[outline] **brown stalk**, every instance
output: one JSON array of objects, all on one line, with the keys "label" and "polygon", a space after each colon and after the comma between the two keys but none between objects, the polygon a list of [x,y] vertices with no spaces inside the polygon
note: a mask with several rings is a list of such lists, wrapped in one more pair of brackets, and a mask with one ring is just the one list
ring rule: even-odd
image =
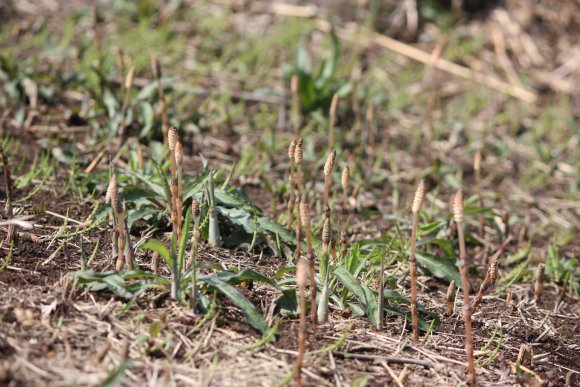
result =
[{"label": "brown stalk", "polygon": [[372,165],[371,163],[373,162],[376,154],[375,130],[374,119],[374,104],[370,103],[367,106],[365,117],[366,119],[367,130],[366,139],[365,143],[369,146],[369,164]]},{"label": "brown stalk", "polygon": [[[14,215],[12,201],[13,203],[13,191],[11,175],[10,166],[8,162],[8,159],[5,153],[1,142],[2,140],[0,137],[0,158],[2,159],[4,179],[6,187],[6,196],[5,215],[7,219],[12,219]],[[17,233],[14,224],[9,224],[8,229],[6,241],[9,246],[17,237]]]},{"label": "brown stalk", "polygon": [[299,257],[297,263],[297,283],[299,298],[299,310],[300,316],[298,340],[298,350],[297,363],[296,380],[295,382],[297,387],[302,387],[302,368],[305,354],[307,334],[306,325],[306,285],[308,274],[308,266],[307,261]]},{"label": "brown stalk", "polygon": [[97,53],[97,69],[100,70],[101,68],[103,55],[102,50],[102,39],[100,26],[99,24],[100,20],[98,7],[95,3],[92,8],[91,17],[92,18],[91,22],[94,35],[95,48]]},{"label": "brown stalk", "polygon": [[360,66],[356,66],[352,69],[351,76],[352,87],[353,85],[351,96],[352,109],[355,117],[354,131],[361,129],[361,110],[360,103],[357,97],[357,93],[358,85],[360,82],[362,75],[362,70]]},{"label": "brown stalk", "polygon": [[152,71],[157,83],[161,114],[162,123],[162,127],[164,142],[167,138],[170,128],[167,109],[167,105],[164,92],[163,87],[161,80],[162,76],[162,72],[160,64],[156,55],[151,55],[151,61]]},{"label": "brown stalk", "polygon": [[[116,226],[116,218],[114,210],[109,214],[109,219],[112,229],[112,254],[111,256],[113,260],[117,257],[118,253],[119,234],[118,229]],[[106,204],[110,203],[111,201],[112,192],[115,192],[117,189],[116,177],[117,176],[113,175],[110,181],[106,192],[105,201]]]},{"label": "brown stalk", "polygon": [[417,277],[416,254],[416,244],[419,215],[425,195],[425,184],[423,179],[418,184],[415,193],[412,205],[412,224],[411,247],[409,262],[409,266],[411,282],[411,309],[412,319],[413,339],[414,343],[419,344],[419,338],[418,310],[417,301]]},{"label": "brown stalk", "polygon": [[126,66],[125,65],[125,55],[124,50],[121,48],[117,50],[116,55],[116,64],[118,68],[119,78],[119,83],[123,84],[124,81],[123,76],[125,73]]},{"label": "brown stalk", "polygon": [[492,286],[494,286],[497,280],[497,271],[500,257],[502,253],[505,249],[507,245],[511,240],[511,237],[508,237],[502,244],[499,248],[497,252],[491,258],[487,273],[485,278],[480,287],[472,306],[471,310],[471,314],[475,313],[485,294]]},{"label": "brown stalk", "polygon": [[195,266],[195,261],[199,245],[199,240],[200,236],[199,225],[201,212],[200,209],[200,202],[193,198],[191,208],[194,221],[194,228],[192,238],[192,245],[190,257],[188,262],[187,267],[191,267],[192,288],[191,301],[192,311],[195,316],[197,309],[197,274]]},{"label": "brown stalk", "polygon": [[348,190],[350,183],[351,176],[350,175],[350,170],[348,166],[344,166],[341,178],[342,191],[343,203],[343,215],[342,226],[340,235],[341,241],[341,256],[345,258],[348,249],[347,242],[347,230],[346,230],[348,218],[348,199],[347,201],[348,194]]},{"label": "brown stalk", "polygon": [[292,140],[289,146],[288,151],[288,155],[290,162],[290,174],[289,179],[290,191],[290,195],[288,203],[288,218],[287,227],[290,231],[292,228],[293,220],[293,216],[295,196],[295,151],[296,141]]},{"label": "brown stalk", "polygon": [[315,274],[315,259],[316,259],[312,243],[312,237],[310,219],[310,211],[309,204],[303,200],[300,204],[300,216],[303,228],[306,236],[307,246],[307,257],[309,264],[310,299],[311,303],[311,319],[313,324],[317,324],[317,307],[316,302],[317,288]]},{"label": "brown stalk", "polygon": [[[475,177],[476,189],[478,200],[478,206],[483,210],[483,199],[481,187],[481,163],[482,157],[481,148],[478,148],[475,155],[474,160],[474,167]],[[485,232],[485,219],[484,214],[479,214],[479,235],[482,239],[486,236],[484,234]]]},{"label": "brown stalk", "polygon": [[453,314],[454,310],[455,301],[456,289],[456,285],[454,280],[452,280],[449,285],[446,296],[447,304],[447,309],[446,314],[447,316],[451,316]]},{"label": "brown stalk", "polygon": [[516,362],[518,364],[521,366],[533,366],[533,348],[531,344],[529,343],[521,343],[520,348]]},{"label": "brown stalk", "polygon": [[336,116],[339,98],[338,94],[335,93],[333,96],[330,107],[329,114],[328,140],[328,147],[331,148],[334,146],[334,128],[336,120]]},{"label": "brown stalk", "polygon": [[465,238],[463,229],[464,223],[464,210],[463,195],[460,189],[456,194],[454,199],[453,208],[454,217],[457,227],[459,242],[459,265],[461,278],[464,303],[464,317],[466,341],[465,345],[468,363],[468,380],[471,387],[476,387],[476,379],[474,358],[472,326],[471,314],[472,316],[469,294],[469,285],[468,272],[466,260]]},{"label": "brown stalk", "polygon": [[543,279],[545,267],[544,263],[540,263],[537,267],[535,276],[534,291],[535,301],[537,304],[540,300],[542,295],[543,287]]},{"label": "brown stalk", "polygon": [[136,67],[132,66],[127,74],[124,85],[124,97],[121,114],[121,121],[119,133],[120,138],[123,139],[125,135],[126,127],[126,122],[127,112],[130,102],[131,97],[131,93],[134,77],[135,72],[135,68]]},{"label": "brown stalk", "polygon": [[292,106],[292,121],[294,128],[295,134],[297,137],[300,136],[301,118],[299,96],[299,79],[297,75],[293,75],[291,79],[291,84]]}]

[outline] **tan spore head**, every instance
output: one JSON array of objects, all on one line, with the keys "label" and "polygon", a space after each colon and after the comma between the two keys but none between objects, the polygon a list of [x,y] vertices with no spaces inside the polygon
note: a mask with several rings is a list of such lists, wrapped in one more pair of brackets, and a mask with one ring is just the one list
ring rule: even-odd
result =
[{"label": "tan spore head", "polygon": [[175,156],[175,161],[177,166],[182,166],[183,162],[183,149],[182,145],[180,141],[177,141],[175,144],[174,152]]},{"label": "tan spore head", "polygon": [[417,186],[412,204],[412,213],[415,214],[419,213],[420,211],[425,197],[426,189],[424,180],[420,180]]},{"label": "tan spore head", "polygon": [[200,216],[200,204],[198,200],[194,199],[192,201],[192,215],[197,218],[198,217]]},{"label": "tan spore head", "polygon": [[299,203],[299,209],[301,221],[304,228],[307,229],[310,227],[310,208],[308,202],[307,202],[303,200]]},{"label": "tan spore head", "polygon": [[456,193],[454,197],[452,210],[454,215],[454,219],[456,223],[463,223],[464,219],[464,209],[463,194],[461,189],[456,192]]},{"label": "tan spore head", "polygon": [[303,142],[302,138],[300,138],[296,141],[294,155],[295,161],[297,164],[301,164],[303,160]]},{"label": "tan spore head", "polygon": [[109,203],[114,193],[116,194],[117,190],[117,184],[116,175],[113,174],[109,182],[109,184],[106,193],[105,199],[105,203]]},{"label": "tan spore head", "polygon": [[169,129],[167,136],[169,149],[173,152],[175,151],[175,146],[179,139],[178,130],[175,126],[171,126]]},{"label": "tan spore head", "polygon": [[294,160],[295,150],[296,144],[296,140],[292,140],[289,145],[288,152],[288,156],[290,160]]},{"label": "tan spore head", "polygon": [[332,170],[334,166],[336,155],[336,150],[334,149],[328,154],[324,167],[324,175],[329,176],[332,174]]},{"label": "tan spore head", "polygon": [[326,244],[330,243],[331,229],[331,225],[330,218],[326,218],[323,225],[322,234],[322,241],[325,245]]},{"label": "tan spore head", "polygon": [[345,192],[348,190],[350,183],[351,176],[349,167],[347,166],[346,165],[343,169],[341,177],[341,183],[342,187]]},{"label": "tan spore head", "polygon": [[475,171],[480,171],[481,169],[482,153],[481,148],[478,148],[475,155],[473,167]]}]

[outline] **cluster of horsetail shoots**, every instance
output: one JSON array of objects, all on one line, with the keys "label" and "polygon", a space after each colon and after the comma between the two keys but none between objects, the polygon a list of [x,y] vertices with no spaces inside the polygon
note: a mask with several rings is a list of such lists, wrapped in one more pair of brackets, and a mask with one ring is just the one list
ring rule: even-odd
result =
[{"label": "cluster of horsetail shoots", "polygon": [[460,189],[455,195],[453,205],[453,209],[454,219],[457,225],[457,229],[459,242],[459,262],[460,274],[462,282],[462,287],[464,306],[464,319],[466,340],[465,345],[468,363],[468,382],[471,387],[475,387],[476,383],[473,342],[472,323],[472,310],[469,295],[469,285],[468,272],[466,260],[466,256],[465,239],[463,227],[464,221],[464,210],[463,195]]},{"label": "cluster of horsetail shoots", "polygon": [[292,140],[289,146],[288,151],[288,155],[290,163],[290,167],[289,184],[290,194],[288,204],[288,216],[287,227],[289,230],[292,229],[293,220],[293,216],[295,197],[295,155],[294,157],[295,151],[296,141]]},{"label": "cluster of horsetail shoots", "polygon": [[168,114],[167,104],[163,87],[161,80],[162,76],[162,72],[160,64],[158,59],[156,55],[151,55],[151,63],[152,71],[157,83],[158,93],[160,106],[160,110],[162,125],[163,136],[164,140],[168,139],[168,135],[170,128]]},{"label": "cluster of horsetail shoots", "polygon": [[129,106],[131,97],[131,93],[135,72],[135,67],[131,67],[128,72],[124,84],[124,95],[122,108],[121,113],[121,122],[120,124],[119,135],[122,140],[125,136],[126,126],[127,113]]},{"label": "cluster of horsetail shoots", "polygon": [[412,205],[412,224],[411,247],[409,262],[409,267],[411,282],[411,310],[412,318],[413,340],[416,344],[419,342],[418,306],[417,303],[417,276],[416,253],[416,245],[419,215],[425,196],[425,182],[421,180],[416,189]]}]

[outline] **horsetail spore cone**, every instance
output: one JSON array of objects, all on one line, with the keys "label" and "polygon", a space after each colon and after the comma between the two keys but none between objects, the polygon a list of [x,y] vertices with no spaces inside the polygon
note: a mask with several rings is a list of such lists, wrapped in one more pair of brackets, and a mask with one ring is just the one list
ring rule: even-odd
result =
[{"label": "horsetail spore cone", "polygon": [[497,279],[498,266],[500,257],[507,245],[511,240],[511,236],[508,237],[502,244],[497,251],[490,260],[490,264],[485,278],[481,285],[471,308],[471,314],[473,315],[477,309],[483,298],[488,289],[496,283]]},{"label": "horsetail spore cone", "polygon": [[471,307],[469,293],[469,288],[468,271],[466,261],[466,257],[465,240],[463,227],[464,219],[464,210],[463,195],[460,189],[455,195],[453,203],[453,209],[454,219],[457,224],[457,228],[459,241],[459,265],[462,284],[464,307],[464,316],[466,343],[465,344],[468,363],[468,370],[469,386],[475,387],[476,383],[473,343],[472,323],[471,318]]},{"label": "horsetail spore cone", "polygon": [[447,304],[447,309],[446,314],[447,316],[451,316],[453,314],[454,310],[455,299],[456,291],[456,285],[454,280],[452,280],[449,285],[446,296]]},{"label": "horsetail spore cone", "polygon": [[325,211],[329,204],[329,194],[330,186],[332,178],[332,172],[335,162],[336,154],[336,150],[333,149],[328,155],[324,167],[324,194],[323,207]]},{"label": "horsetail spore cone", "polygon": [[[110,221],[112,228],[112,235],[111,233],[112,241],[112,256],[111,254],[112,259],[116,259],[118,255],[119,235],[119,231],[117,227],[116,219],[114,209],[109,215]],[[116,177],[117,176],[113,175],[110,181],[106,192],[105,199],[105,203],[107,204],[111,203],[111,199],[114,191],[116,196],[117,186]]]},{"label": "horsetail spore cone", "polygon": [[300,137],[296,142],[295,146],[294,155],[297,171],[296,170],[297,186],[297,194],[299,198],[302,196],[303,189],[302,174],[303,149],[303,141]]},{"label": "horsetail spore cone", "polygon": [[425,195],[425,185],[424,180],[421,180],[417,186],[412,204],[412,225],[411,248],[409,261],[409,265],[411,284],[411,310],[412,318],[413,340],[417,345],[419,342],[418,305],[417,304],[417,276],[416,253],[416,244],[419,215]]}]

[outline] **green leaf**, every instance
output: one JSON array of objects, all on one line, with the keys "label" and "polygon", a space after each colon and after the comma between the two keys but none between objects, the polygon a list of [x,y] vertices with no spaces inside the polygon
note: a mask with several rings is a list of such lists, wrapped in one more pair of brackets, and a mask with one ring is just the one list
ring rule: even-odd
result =
[{"label": "green leaf", "polygon": [[377,303],[376,297],[374,294],[366,285],[360,283],[344,266],[339,266],[334,272],[339,280],[357,299],[365,311],[365,313],[374,324],[378,318]]},{"label": "green leaf", "polygon": [[260,217],[258,220],[259,224],[262,229],[275,235],[278,235],[285,244],[293,246],[296,245],[296,240],[294,234],[286,229],[286,228],[278,223],[274,220],[270,218],[266,217]]},{"label": "green leaf", "polygon": [[177,260],[178,258],[179,271],[182,272],[183,268],[184,257],[189,239],[192,211],[187,210],[185,219],[182,228],[181,237],[179,245],[178,255]]},{"label": "green leaf", "polygon": [[102,384],[101,387],[113,387],[120,383],[123,378],[124,374],[131,364],[130,360],[126,360],[108,376]]},{"label": "green leaf", "polygon": [[270,285],[274,287],[278,288],[276,281],[262,274],[257,272],[250,269],[245,269],[239,272],[229,271],[224,271],[214,274],[209,277],[214,277],[219,279],[230,284],[237,284],[247,280],[252,280]]},{"label": "green leaf", "polygon": [[228,298],[232,303],[242,310],[251,326],[258,330],[263,334],[266,334],[269,330],[268,325],[262,316],[250,301],[235,288],[227,283],[216,277],[204,277],[199,279],[201,281],[213,287]]},{"label": "green leaf", "polygon": [[307,74],[312,74],[312,62],[311,57],[307,50],[301,46],[296,49],[296,67],[298,71]]},{"label": "green leaf", "polygon": [[461,287],[461,278],[455,265],[451,263],[448,259],[417,250],[416,253],[416,259],[419,266],[426,269],[436,277],[449,281],[454,280],[457,286]]},{"label": "green leaf", "polygon": [[244,210],[237,208],[231,208],[217,207],[218,211],[227,218],[233,223],[242,227],[246,232],[250,234],[254,233],[256,226],[253,215]]},{"label": "green leaf", "polygon": [[145,242],[142,246],[143,249],[147,249],[156,252],[161,256],[168,266],[169,268],[173,268],[173,259],[172,259],[168,248],[164,244],[159,241],[154,239],[150,239],[149,241]]}]

